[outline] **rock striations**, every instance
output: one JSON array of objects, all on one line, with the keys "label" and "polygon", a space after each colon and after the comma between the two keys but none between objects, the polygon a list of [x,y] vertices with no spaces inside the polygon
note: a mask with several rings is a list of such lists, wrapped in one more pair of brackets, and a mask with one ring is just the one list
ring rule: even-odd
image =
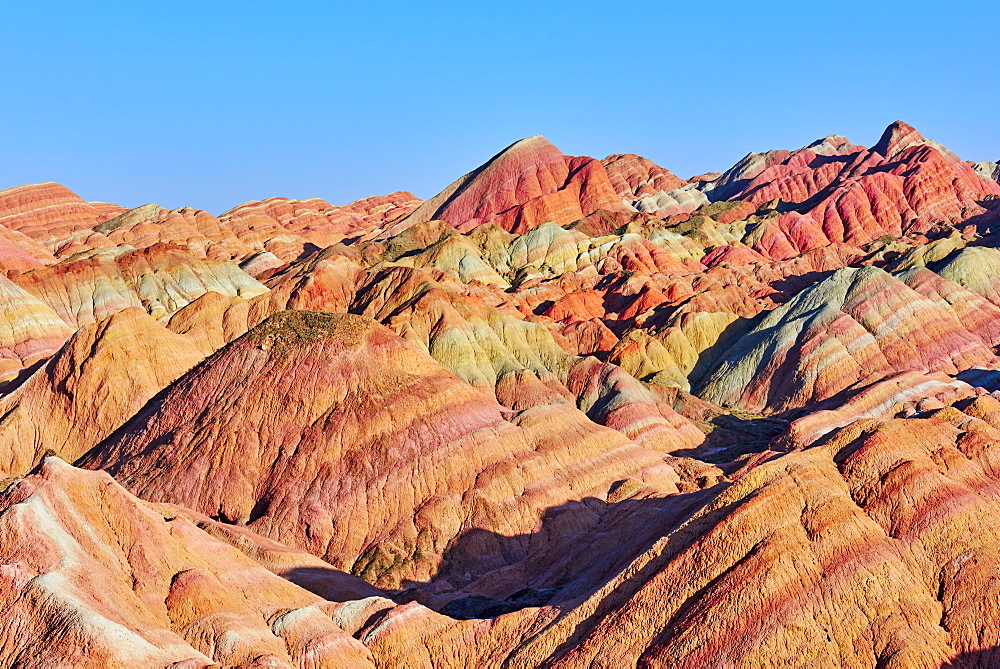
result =
[{"label": "rock striations", "polygon": [[269,197],[215,215],[195,208],[123,207],[86,200],[51,182],[0,190],[0,665],[123,667],[983,667],[1000,665],[1000,235],[1000,186],[995,162],[968,162],[898,121],[869,148],[832,134],[802,148],[749,154],[730,169],[685,180],[638,154],[568,157],[540,135],[516,142],[425,202],[403,191],[336,206],[324,200]]},{"label": "rock striations", "polygon": [[[112,666],[325,666],[354,667],[375,666],[370,652],[334,622],[335,606],[269,570],[267,561],[254,559],[253,547],[266,554],[282,548],[244,533],[240,541],[226,542],[199,528],[200,519],[186,510],[146,503],[124,490],[106,474],[78,470],[51,456],[35,472],[0,493],[0,553],[4,562],[0,592],[4,606],[4,639],[0,646],[6,665],[30,667],[65,666],[107,667]],[[301,563],[317,570],[320,561],[302,555]]]},{"label": "rock striations", "polygon": [[[446,547],[467,527],[507,534],[528,532],[545,509],[571,500],[574,494],[605,495],[612,483],[630,477],[663,490],[673,490],[677,477],[661,452],[642,448],[619,433],[588,421],[584,414],[566,403],[529,409],[507,422],[502,406],[446,371],[424,352],[366,317],[286,310],[271,317],[203,362],[82,461],[85,467],[105,469],[144,499],[173,502],[306,550],[381,585],[397,588],[403,579],[425,579],[437,569]],[[242,413],[238,429],[230,429],[233,406],[256,408]]]}]

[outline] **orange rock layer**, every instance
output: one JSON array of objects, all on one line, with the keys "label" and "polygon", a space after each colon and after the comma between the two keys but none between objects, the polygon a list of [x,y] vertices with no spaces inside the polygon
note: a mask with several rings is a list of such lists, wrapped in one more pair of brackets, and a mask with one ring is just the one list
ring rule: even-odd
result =
[{"label": "orange rock layer", "polygon": [[0,666],[581,667],[994,667],[1000,646],[1000,256],[996,233],[1000,196],[993,163],[969,163],[898,121],[869,149],[832,134],[799,150],[750,154],[730,169],[685,181],[641,156],[571,157],[540,136],[518,141],[425,202],[403,191],[344,205],[276,197],[246,203],[218,216],[194,208],[122,207],[86,201],[56,183],[0,190],[0,623]]}]

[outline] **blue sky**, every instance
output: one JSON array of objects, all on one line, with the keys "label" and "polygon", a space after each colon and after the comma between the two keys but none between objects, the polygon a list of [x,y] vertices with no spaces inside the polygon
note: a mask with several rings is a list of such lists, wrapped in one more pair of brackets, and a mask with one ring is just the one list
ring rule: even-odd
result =
[{"label": "blue sky", "polygon": [[749,151],[798,147],[831,132],[870,146],[889,122],[901,118],[969,160],[1000,159],[996,45],[1000,3],[975,0],[956,2],[595,2],[413,3],[391,2],[53,2],[6,3],[0,51],[0,188],[46,180],[62,182],[86,198],[135,206],[151,201],[168,207],[195,206],[217,214],[246,200],[271,196],[322,197],[339,204],[370,195],[405,189],[427,198],[516,139],[542,133],[568,154],[595,156],[628,152],[640,153],[683,176],[726,168]]}]

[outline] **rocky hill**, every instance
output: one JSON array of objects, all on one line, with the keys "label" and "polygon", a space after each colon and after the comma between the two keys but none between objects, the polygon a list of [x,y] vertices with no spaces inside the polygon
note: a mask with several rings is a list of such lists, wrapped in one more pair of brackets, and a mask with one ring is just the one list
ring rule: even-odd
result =
[{"label": "rocky hill", "polygon": [[537,135],[514,143],[424,202],[404,191],[342,205],[274,197],[242,204],[218,216],[194,208],[125,207],[84,200],[62,185],[46,183],[0,190],[0,654],[0,666],[589,667],[984,667],[1000,665],[1000,177],[995,162],[968,162],[897,121],[869,149],[832,134],[799,149],[751,153],[729,169],[686,180],[640,156],[574,157]]}]

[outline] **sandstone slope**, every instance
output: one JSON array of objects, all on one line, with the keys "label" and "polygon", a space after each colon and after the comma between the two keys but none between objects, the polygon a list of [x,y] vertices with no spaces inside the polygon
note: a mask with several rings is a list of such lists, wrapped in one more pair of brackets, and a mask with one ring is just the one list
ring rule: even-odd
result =
[{"label": "sandstone slope", "polygon": [[4,635],[0,660],[11,665],[505,667],[991,666],[997,663],[997,445],[1000,441],[1000,191],[993,163],[970,163],[897,121],[869,148],[832,134],[800,149],[751,153],[729,170],[684,180],[638,154],[569,157],[539,135],[516,142],[424,203],[405,191],[335,206],[324,200],[274,197],[248,202],[218,216],[192,207],[121,207],[86,201],[56,183],[0,190],[0,535]]}]

